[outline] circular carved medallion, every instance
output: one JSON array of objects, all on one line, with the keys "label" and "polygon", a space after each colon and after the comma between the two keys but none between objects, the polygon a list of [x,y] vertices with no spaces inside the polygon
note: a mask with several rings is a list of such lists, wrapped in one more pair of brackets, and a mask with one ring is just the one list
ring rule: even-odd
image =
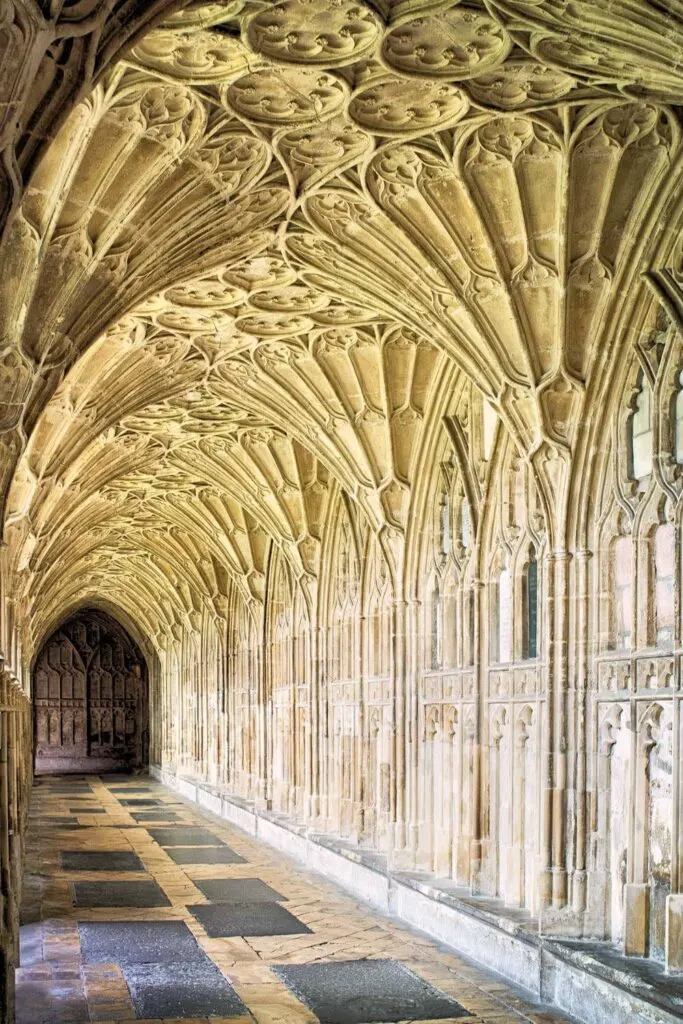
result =
[{"label": "circular carved medallion", "polygon": [[297,68],[275,68],[261,70],[244,76],[232,84],[228,90],[227,99],[234,111],[257,122],[270,125],[299,124],[332,116],[345,100],[346,90],[343,84],[332,76],[321,71]]},{"label": "circular carved medallion", "polygon": [[349,114],[358,124],[380,135],[415,134],[444,127],[460,119],[467,110],[467,100],[458,88],[447,83],[437,82],[422,82],[393,79],[375,85],[356,94],[349,105]]},{"label": "circular carved medallion", "polygon": [[240,40],[209,31],[200,31],[185,33],[167,30],[159,30],[148,33],[131,51],[131,59],[144,67],[183,81],[202,83],[215,83],[229,80],[249,67],[250,56],[248,51]]},{"label": "circular carved medallion", "polygon": [[350,0],[284,0],[259,13],[250,21],[247,31],[248,42],[254,51],[276,61],[329,66],[338,66],[355,61],[373,47],[379,35],[380,23],[374,14],[361,2]]},{"label": "circular carved medallion", "polygon": [[269,313],[263,312],[241,317],[235,323],[242,332],[264,338],[303,334],[311,330],[315,324],[310,318],[300,315]]},{"label": "circular carved medallion", "polygon": [[329,303],[329,297],[323,293],[300,284],[287,287],[283,287],[277,290],[258,292],[250,298],[250,305],[259,310],[268,312],[281,313],[309,314],[325,308]]},{"label": "circular carved medallion", "polygon": [[176,308],[167,310],[157,316],[157,321],[159,325],[171,330],[192,333],[199,332],[210,333],[232,329],[233,324],[233,318],[223,311],[213,310],[209,311],[196,308]]},{"label": "circular carved medallion", "polygon": [[408,22],[389,31],[383,42],[382,55],[387,64],[395,71],[432,78],[467,79],[496,67],[503,62],[511,47],[511,41],[505,29],[483,12],[458,5],[445,13]]},{"label": "circular carved medallion", "polygon": [[469,88],[474,99],[504,109],[514,109],[531,103],[555,102],[569,93],[575,85],[574,79],[560,71],[549,68],[529,60],[509,60],[499,68],[487,74],[476,77],[469,82]]},{"label": "circular carved medallion", "polygon": [[237,305],[243,301],[246,295],[245,291],[233,285],[227,284],[218,273],[176,285],[167,290],[164,295],[168,302],[178,306],[227,308]]},{"label": "circular carved medallion", "polygon": [[244,0],[219,0],[207,3],[202,0],[193,0],[185,8],[174,13],[163,21],[162,27],[183,28],[189,28],[206,27],[224,22],[238,15],[244,6]]}]

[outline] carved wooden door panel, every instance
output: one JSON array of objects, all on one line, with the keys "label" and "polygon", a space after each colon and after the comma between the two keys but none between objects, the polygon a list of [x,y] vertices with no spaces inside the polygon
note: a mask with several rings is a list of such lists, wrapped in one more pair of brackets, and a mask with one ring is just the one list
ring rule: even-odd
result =
[{"label": "carved wooden door panel", "polygon": [[67,636],[61,632],[54,635],[41,653],[35,671],[34,680],[36,756],[41,757],[57,757],[65,760],[87,756],[87,722],[86,672],[80,655]]},{"label": "carved wooden door panel", "polygon": [[146,668],[142,654],[133,640],[115,620],[99,610],[85,609],[61,625],[45,644],[36,661],[33,678],[35,713],[36,767],[39,771],[79,771],[106,770],[143,764],[147,755],[148,732],[147,687]]},{"label": "carved wooden door panel", "polygon": [[140,678],[128,663],[122,646],[114,639],[106,638],[95,651],[88,667],[89,753],[91,757],[107,757],[135,761],[137,752],[140,687]]}]

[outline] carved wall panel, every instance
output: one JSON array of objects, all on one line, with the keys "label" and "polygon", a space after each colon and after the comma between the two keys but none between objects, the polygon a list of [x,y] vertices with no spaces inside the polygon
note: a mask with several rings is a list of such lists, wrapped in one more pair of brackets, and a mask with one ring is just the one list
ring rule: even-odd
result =
[{"label": "carved wall panel", "polygon": [[88,718],[86,688],[86,668],[77,649],[65,634],[60,632],[54,636],[40,654],[35,670],[34,685],[36,757],[50,756],[68,759],[86,757],[88,750]]},{"label": "carved wall panel", "polygon": [[57,629],[41,648],[33,672],[33,689],[36,769],[46,771],[95,771],[119,767],[140,767],[148,757],[147,676],[144,658],[135,644],[119,624],[101,612],[84,610]]}]

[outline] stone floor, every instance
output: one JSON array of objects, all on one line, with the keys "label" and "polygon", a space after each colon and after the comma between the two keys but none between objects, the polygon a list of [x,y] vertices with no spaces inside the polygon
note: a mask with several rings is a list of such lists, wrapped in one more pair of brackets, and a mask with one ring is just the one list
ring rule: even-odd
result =
[{"label": "stone floor", "polygon": [[151,1023],[229,1024],[364,1024],[408,1021],[471,1024],[560,1024],[569,1018],[534,1005],[502,980],[375,912],[317,876],[310,875],[279,854],[235,829],[178,801],[177,797],[149,778],[95,777],[40,778],[32,802],[23,911],[21,966],[17,974],[17,1024],[71,1024],[141,1020]]}]

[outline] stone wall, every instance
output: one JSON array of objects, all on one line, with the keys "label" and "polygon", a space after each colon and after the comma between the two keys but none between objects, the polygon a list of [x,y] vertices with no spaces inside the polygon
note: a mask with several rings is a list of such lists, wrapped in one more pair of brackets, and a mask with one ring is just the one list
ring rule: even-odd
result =
[{"label": "stone wall", "polygon": [[[537,489],[501,425],[484,451],[486,406],[467,388],[453,413],[460,445],[444,424],[420,468],[420,502],[407,517],[412,527],[401,544],[377,541],[360,512],[339,489],[331,488],[322,520],[320,578],[298,582],[275,546],[268,553],[263,606],[247,603],[235,588],[228,594],[224,618],[208,618],[162,653],[154,700],[152,759],[159,768],[210,784],[320,831],[387,854],[396,868],[416,868],[530,912],[546,933],[610,938],[628,952],[678,965],[677,945],[666,946],[666,934],[676,929],[679,855],[675,827],[681,767],[674,736],[681,694],[680,507],[650,461],[639,480],[629,474],[628,450],[633,442],[633,381],[639,381],[641,361],[634,357],[601,454],[599,486],[594,479],[582,545],[573,555],[550,552]],[[672,482],[681,477],[673,448],[683,417],[675,418],[680,375],[664,368],[683,365],[680,338],[660,320],[652,325],[651,340],[659,352],[650,430],[672,446],[657,456]],[[567,691],[553,694],[552,659],[558,640],[554,605],[566,602]],[[566,723],[567,747],[553,751],[557,715]]]}]

